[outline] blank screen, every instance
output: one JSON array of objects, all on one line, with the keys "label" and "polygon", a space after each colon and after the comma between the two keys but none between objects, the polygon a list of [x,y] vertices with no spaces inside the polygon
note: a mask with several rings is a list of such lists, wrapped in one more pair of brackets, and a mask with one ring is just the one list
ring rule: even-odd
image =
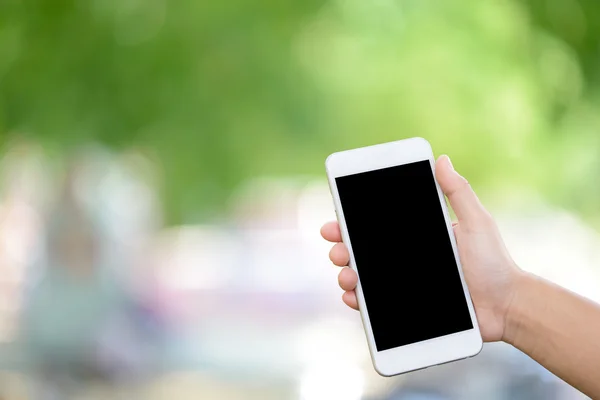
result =
[{"label": "blank screen", "polygon": [[355,260],[377,349],[381,351],[467,330],[473,327],[458,270],[429,160],[335,178]]}]

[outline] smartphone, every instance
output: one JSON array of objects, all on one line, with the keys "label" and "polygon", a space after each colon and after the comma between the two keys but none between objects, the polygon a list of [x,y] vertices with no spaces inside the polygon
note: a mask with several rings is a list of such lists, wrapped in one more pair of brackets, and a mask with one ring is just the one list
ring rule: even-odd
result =
[{"label": "smartphone", "polygon": [[391,376],[474,356],[480,352],[483,344],[469,291],[465,282],[445,198],[435,178],[435,162],[431,146],[424,138],[411,138],[403,140],[334,153],[326,159],[326,170],[343,240],[350,253],[350,267],[356,270],[359,278],[356,294],[374,368],[382,376]]}]

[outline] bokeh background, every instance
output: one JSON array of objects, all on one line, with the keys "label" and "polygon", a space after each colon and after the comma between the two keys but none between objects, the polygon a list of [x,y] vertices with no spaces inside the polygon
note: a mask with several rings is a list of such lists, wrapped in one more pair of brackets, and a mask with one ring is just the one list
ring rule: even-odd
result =
[{"label": "bokeh background", "polygon": [[327,260],[328,245],[317,234],[321,223],[335,218],[324,174],[324,160],[330,152],[414,136],[427,137],[437,154],[448,153],[496,216],[512,254],[522,268],[541,274],[595,300],[600,300],[600,8],[597,0],[531,0],[449,1],[410,0],[200,1],[158,0],[0,0],[0,400],[49,399],[345,399],[578,399],[584,397],[522,354],[504,344],[488,344],[477,358],[390,379],[379,378],[371,367],[358,314],[342,306],[335,269]]}]

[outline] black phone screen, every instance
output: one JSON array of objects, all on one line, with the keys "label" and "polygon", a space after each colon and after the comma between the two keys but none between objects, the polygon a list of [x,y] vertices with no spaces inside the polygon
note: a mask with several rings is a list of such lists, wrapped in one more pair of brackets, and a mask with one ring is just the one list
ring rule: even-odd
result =
[{"label": "black phone screen", "polygon": [[377,349],[381,351],[463,331],[473,328],[458,269],[429,161],[425,160],[408,164],[335,178],[364,297]]}]

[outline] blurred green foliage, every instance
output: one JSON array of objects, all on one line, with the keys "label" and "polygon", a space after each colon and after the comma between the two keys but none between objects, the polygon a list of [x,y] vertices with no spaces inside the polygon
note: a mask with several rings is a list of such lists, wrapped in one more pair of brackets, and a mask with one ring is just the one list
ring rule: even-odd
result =
[{"label": "blurred green foliage", "polygon": [[324,158],[333,151],[413,136],[427,137],[437,151],[451,154],[456,166],[486,193],[537,193],[593,218],[600,214],[600,3],[596,0],[493,0],[489,1],[373,0],[242,1],[90,0],[0,0],[0,130],[5,144],[18,135],[32,137],[63,155],[81,143],[96,141],[118,149],[138,148],[159,162],[163,170],[163,194],[170,223],[211,218],[219,214],[232,190],[241,182],[255,176],[322,175]]}]

